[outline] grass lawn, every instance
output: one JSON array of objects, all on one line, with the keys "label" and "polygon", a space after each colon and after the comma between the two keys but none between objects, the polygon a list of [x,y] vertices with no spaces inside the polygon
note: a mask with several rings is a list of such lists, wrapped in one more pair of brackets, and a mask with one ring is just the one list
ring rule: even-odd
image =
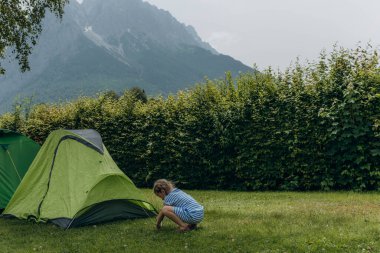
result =
[{"label": "grass lawn", "polygon": [[[154,219],[127,220],[80,228],[76,228],[65,231],[50,224],[37,224],[21,220],[0,219],[0,252],[116,252],[269,252],[380,252],[380,193],[360,193],[344,192],[334,193],[248,192],[187,191],[205,206],[205,219],[198,230],[183,234],[176,233],[174,224],[169,221],[165,220],[163,229],[156,232]],[[148,197],[159,208],[161,200],[153,196],[150,190],[144,190]]]}]

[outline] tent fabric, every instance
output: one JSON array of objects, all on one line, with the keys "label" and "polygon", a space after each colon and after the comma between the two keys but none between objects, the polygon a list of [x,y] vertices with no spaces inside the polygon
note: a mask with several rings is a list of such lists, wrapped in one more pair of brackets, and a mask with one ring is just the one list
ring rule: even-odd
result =
[{"label": "tent fabric", "polygon": [[90,129],[86,129],[88,130],[69,130],[73,133],[80,136],[83,140],[87,140],[89,143],[86,145],[92,146],[99,150],[99,152],[103,154],[104,150],[103,149],[103,144],[102,139],[100,135],[97,131]]},{"label": "tent fabric", "polygon": [[22,219],[32,219],[38,222],[52,222],[66,228],[99,223],[122,218],[141,218],[157,215],[154,207],[146,201],[142,193],[134,184],[118,167],[111,157],[103,144],[99,147],[101,140],[100,136],[95,130],[56,130],[50,134],[31,165],[28,171],[13,197],[4,211],[5,216],[13,216]]},{"label": "tent fabric", "polygon": [[5,129],[0,129],[0,210],[4,209],[13,195],[21,181],[29,167],[40,148],[39,144],[19,133]]},{"label": "tent fabric", "polygon": [[[90,225],[97,224],[103,221],[113,220],[128,219],[140,218],[142,209],[140,206],[136,205],[131,202],[127,200],[113,200],[109,201],[106,201],[95,205],[90,208],[82,215],[75,219],[60,218],[51,220],[51,222],[61,227],[74,227]],[[147,211],[146,215],[150,217],[151,216]]]}]

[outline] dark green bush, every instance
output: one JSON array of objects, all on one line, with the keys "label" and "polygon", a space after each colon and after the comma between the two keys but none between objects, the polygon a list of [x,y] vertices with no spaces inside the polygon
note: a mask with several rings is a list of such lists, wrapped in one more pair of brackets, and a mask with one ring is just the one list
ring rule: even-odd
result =
[{"label": "dark green bush", "polygon": [[283,73],[275,73],[270,69],[260,72],[243,74],[234,80],[227,74],[224,80],[207,80],[191,89],[166,98],[158,97],[147,99],[143,91],[137,88],[126,91],[122,96],[109,92],[94,98],[79,98],[71,103],[33,106],[26,118],[18,106],[13,112],[0,117],[0,127],[18,130],[42,143],[51,131],[58,128],[92,128],[99,131],[107,148],[121,169],[140,186],[151,186],[156,178],[169,178],[178,182],[181,187],[205,189],[276,190],[380,190],[380,71],[376,52],[359,47],[355,50],[336,49],[328,56],[322,53],[319,62],[302,67],[298,64]]}]

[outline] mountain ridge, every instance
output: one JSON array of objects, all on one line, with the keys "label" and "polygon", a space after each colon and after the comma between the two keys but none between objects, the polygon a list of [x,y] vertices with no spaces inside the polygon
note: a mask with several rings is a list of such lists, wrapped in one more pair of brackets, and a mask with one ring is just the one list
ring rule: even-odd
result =
[{"label": "mountain ridge", "polygon": [[230,71],[234,74],[253,70],[240,62],[228,56],[220,54],[207,43],[202,41],[193,27],[180,23],[168,12],[140,0],[85,0],[80,4],[73,0],[66,8],[63,19],[60,23],[53,15],[48,15],[44,21],[44,30],[30,58],[31,71],[27,73],[20,73],[15,62],[4,64],[7,71],[6,76],[0,76],[0,84],[3,90],[0,94],[0,112],[8,110],[16,96],[29,96],[34,95],[35,102],[54,102],[60,100],[71,99],[81,95],[92,95],[105,90],[112,90],[120,92],[127,88],[138,86],[146,90],[147,94],[168,94],[187,88],[206,77],[213,79],[222,77],[226,71]]}]

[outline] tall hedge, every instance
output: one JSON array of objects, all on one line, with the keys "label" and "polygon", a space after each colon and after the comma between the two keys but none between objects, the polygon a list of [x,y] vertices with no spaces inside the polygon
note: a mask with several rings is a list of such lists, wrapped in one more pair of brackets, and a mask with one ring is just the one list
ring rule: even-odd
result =
[{"label": "tall hedge", "polygon": [[150,186],[156,178],[169,178],[177,182],[181,187],[203,189],[280,190],[380,190],[380,71],[377,52],[359,47],[354,50],[336,49],[329,55],[322,53],[318,62],[302,66],[298,63],[281,74],[270,69],[259,72],[242,74],[234,79],[227,73],[224,80],[206,80],[191,89],[166,97],[155,97],[147,99],[135,88],[119,96],[112,92],[101,94],[94,98],[82,97],[69,103],[36,105],[24,114],[22,105],[15,106],[14,112],[0,116],[0,127],[21,131],[41,143],[52,130],[60,128],[92,128],[99,131],[107,148],[121,169],[140,186]]}]

